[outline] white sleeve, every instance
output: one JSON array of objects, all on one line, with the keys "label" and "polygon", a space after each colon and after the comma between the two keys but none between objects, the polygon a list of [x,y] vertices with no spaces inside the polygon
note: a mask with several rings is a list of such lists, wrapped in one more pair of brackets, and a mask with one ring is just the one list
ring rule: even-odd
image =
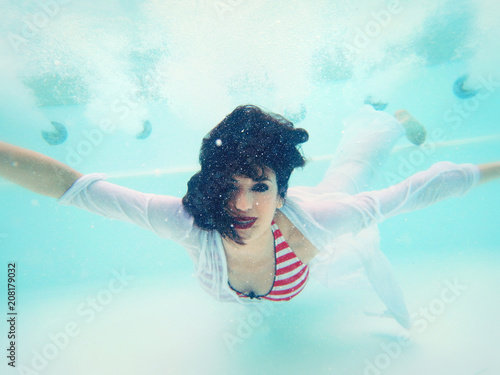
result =
[{"label": "white sleeve", "polygon": [[383,218],[391,217],[403,213],[420,209],[433,204],[450,197],[460,197],[469,192],[472,188],[478,184],[480,176],[479,168],[473,164],[465,164],[457,165],[450,162],[441,162],[434,165],[426,171],[417,173],[404,181],[387,189],[376,192],[376,196],[379,201],[380,208],[380,212]]},{"label": "white sleeve", "polygon": [[59,198],[58,203],[62,205],[71,205],[110,218],[132,223],[152,231],[160,236],[171,239],[183,245],[192,245],[200,229],[194,226],[193,218],[185,211],[180,198],[160,195],[142,193],[104,181],[105,175],[101,174],[89,174],[80,178]]},{"label": "white sleeve", "polygon": [[448,162],[441,162],[433,165],[430,169],[417,173],[400,183],[383,190],[362,193],[340,199],[323,200],[317,201],[312,200],[304,202],[300,205],[322,226],[335,236],[347,233],[356,233],[373,223],[380,222],[387,218],[403,213],[417,210],[451,197],[458,197],[464,195],[479,182],[479,170],[477,166],[472,164],[464,164],[458,165]]}]

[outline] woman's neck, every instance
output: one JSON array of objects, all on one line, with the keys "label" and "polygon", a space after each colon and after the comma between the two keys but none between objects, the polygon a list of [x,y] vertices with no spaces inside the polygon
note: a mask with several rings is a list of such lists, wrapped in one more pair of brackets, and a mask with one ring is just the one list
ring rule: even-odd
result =
[{"label": "woman's neck", "polygon": [[234,258],[241,259],[258,259],[264,257],[269,256],[270,251],[268,250],[274,250],[274,237],[271,228],[269,228],[269,231],[266,231],[265,235],[254,241],[249,242],[245,244],[239,244],[227,238],[222,239],[224,249],[227,257],[234,259]]}]

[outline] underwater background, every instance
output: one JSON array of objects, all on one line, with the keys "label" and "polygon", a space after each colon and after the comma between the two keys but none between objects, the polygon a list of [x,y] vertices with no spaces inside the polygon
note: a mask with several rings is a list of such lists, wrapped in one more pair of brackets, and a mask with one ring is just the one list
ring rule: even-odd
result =
[{"label": "underwater background", "polygon": [[[494,0],[351,1],[255,0],[21,1],[0,0],[0,140],[44,153],[84,173],[106,172],[109,181],[145,192],[184,196],[189,177],[196,171],[201,138],[237,105],[251,103],[282,114],[309,131],[310,139],[302,148],[310,163],[292,176],[291,186],[319,183],[341,137],[343,120],[369,99],[391,113],[400,108],[409,109],[428,129],[427,143],[419,147],[401,139],[373,188],[391,185],[443,159],[458,163],[482,163],[500,160],[499,106],[500,102],[500,9]],[[0,340],[8,350],[8,264],[16,263],[17,340],[16,369],[5,356],[0,363],[1,374],[297,374],[302,373],[352,375],[406,374],[499,375],[498,341],[500,241],[498,181],[479,187],[461,199],[452,199],[417,212],[392,218],[380,225],[382,249],[391,260],[416,326],[406,332],[392,320],[369,316],[366,311],[381,311],[383,307],[369,287],[328,290],[311,280],[304,292],[290,303],[263,304],[253,308],[217,303],[198,287],[190,260],[181,247],[136,227],[58,205],[53,199],[42,197],[0,180],[0,274],[5,286],[0,294],[5,313],[0,320]]]}]

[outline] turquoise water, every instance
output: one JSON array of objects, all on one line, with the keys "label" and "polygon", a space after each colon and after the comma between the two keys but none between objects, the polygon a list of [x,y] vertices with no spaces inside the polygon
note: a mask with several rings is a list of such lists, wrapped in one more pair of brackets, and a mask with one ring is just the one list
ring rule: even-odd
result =
[{"label": "turquoise water", "polygon": [[[112,182],[143,191],[182,196],[189,176],[195,171],[199,144],[204,134],[238,103],[255,103],[281,113],[297,114],[302,104],[308,111],[300,125],[310,132],[310,141],[303,147],[310,164],[293,176],[292,185],[312,185],[319,181],[340,138],[343,118],[360,106],[369,94],[388,102],[387,112],[406,107],[426,126],[430,135],[427,148],[417,148],[401,140],[375,187],[399,180],[440,160],[479,163],[500,160],[498,120],[499,91],[497,6],[489,1],[354,2],[308,1],[113,1],[102,3],[61,1],[0,3],[3,14],[0,69],[0,139],[47,154],[85,173],[107,172]],[[498,298],[499,276],[498,182],[479,187],[464,198],[446,201],[428,209],[391,219],[381,225],[382,249],[390,257],[418,326],[406,333],[392,321],[365,315],[363,311],[383,308],[369,288],[354,290],[327,290],[313,282],[295,301],[253,310],[214,302],[196,285],[190,260],[181,247],[135,227],[55,204],[53,199],[41,197],[0,181],[0,258],[5,280],[9,261],[18,264],[18,365],[39,374],[266,374],[270,373],[357,374],[442,374],[487,375],[500,373],[496,349],[500,328],[496,321],[500,308]],[[40,131],[51,130],[51,120],[66,125],[68,140],[57,146],[46,144]],[[452,91],[455,80],[468,73],[468,88],[478,91],[475,97],[460,100]],[[146,119],[153,125],[150,137],[140,140],[135,138]],[[8,367],[3,359],[0,373],[24,373]],[[2,317],[0,337],[6,338],[8,329]],[[441,296],[454,289],[453,302]],[[103,131],[103,124],[116,128],[109,135]]]}]

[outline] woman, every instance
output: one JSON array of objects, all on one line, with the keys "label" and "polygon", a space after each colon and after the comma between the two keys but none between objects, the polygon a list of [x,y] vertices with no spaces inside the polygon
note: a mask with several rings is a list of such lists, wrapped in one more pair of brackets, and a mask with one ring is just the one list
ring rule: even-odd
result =
[{"label": "woman", "polygon": [[[362,193],[376,168],[384,161],[395,143],[405,132],[403,126],[391,116],[367,106],[347,122],[343,138],[333,162],[322,182],[317,187],[301,187],[288,189],[288,180],[294,168],[303,166],[306,162],[297,147],[309,138],[305,129],[295,129],[291,123],[281,116],[265,112],[254,106],[239,106],[204,138],[200,154],[201,170],[188,182],[188,191],[183,199],[138,192],[106,182],[101,174],[84,175],[57,161],[37,153],[0,142],[0,175],[35,192],[57,198],[60,204],[76,206],[109,217],[134,223],[183,245],[193,260],[198,279],[205,290],[218,300],[244,302],[266,299],[276,301],[290,300],[303,289],[311,273],[330,286],[343,281],[341,265],[345,259],[359,263],[392,316],[403,326],[409,327],[409,319],[402,295],[393,277],[388,261],[378,248],[378,232],[375,224],[390,216],[418,209],[448,197],[463,195],[480,182],[500,177],[500,162],[482,165],[439,163],[388,189]],[[407,112],[397,112],[397,117],[408,129],[407,134],[416,143],[422,143],[422,132],[415,131],[416,123]]]}]

